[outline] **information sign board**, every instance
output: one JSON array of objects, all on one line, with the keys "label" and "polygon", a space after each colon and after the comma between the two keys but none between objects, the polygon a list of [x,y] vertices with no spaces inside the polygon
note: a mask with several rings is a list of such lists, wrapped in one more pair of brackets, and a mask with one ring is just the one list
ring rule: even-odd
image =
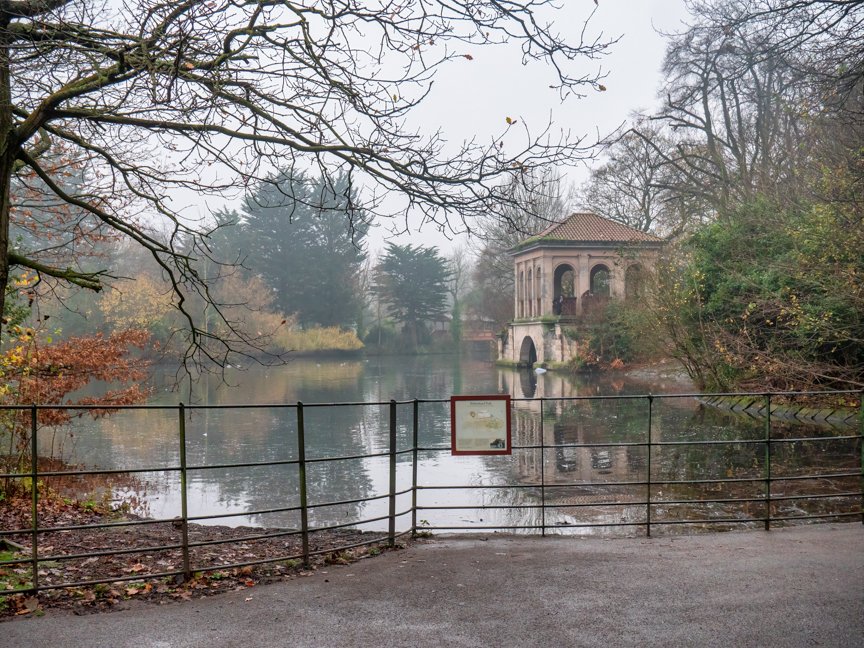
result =
[{"label": "information sign board", "polygon": [[488,455],[511,454],[511,412],[509,395],[461,395],[451,397],[451,450],[453,455]]}]

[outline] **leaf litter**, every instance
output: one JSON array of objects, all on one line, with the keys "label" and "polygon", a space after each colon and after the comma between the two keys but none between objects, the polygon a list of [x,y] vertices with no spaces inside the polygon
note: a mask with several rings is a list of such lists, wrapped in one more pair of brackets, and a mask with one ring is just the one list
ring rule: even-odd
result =
[{"label": "leaf litter", "polygon": [[[218,544],[191,546],[189,552],[190,565],[194,571],[189,580],[181,574],[169,574],[183,569],[182,525],[175,521],[95,529],[75,529],[39,533],[39,586],[61,586],[38,592],[0,595],[0,622],[19,616],[42,614],[46,610],[65,610],[78,615],[123,608],[133,601],[145,601],[155,604],[205,597],[225,592],[246,590],[260,584],[313,575],[321,568],[331,565],[345,565],[360,559],[380,554],[386,539],[386,533],[341,529],[309,533],[310,564],[302,564],[302,535],[283,535],[286,529],[188,524],[189,544],[214,542]],[[39,508],[39,527],[55,527],[145,520],[134,515],[101,512],[66,501],[45,501]],[[31,584],[31,533],[0,536],[0,550],[7,539],[20,550],[5,559],[22,559],[18,565],[0,565],[0,589],[24,589]],[[24,500],[0,501],[0,531],[31,528],[29,502]],[[68,556],[111,551],[125,551],[121,554],[78,557]],[[231,567],[239,563],[265,560],[273,561],[260,564]],[[349,549],[339,548],[365,541],[373,544]],[[104,580],[109,582],[90,585],[75,584],[94,580]],[[159,546],[173,546],[169,549],[150,549]],[[258,539],[244,539],[252,535],[265,537]]]}]

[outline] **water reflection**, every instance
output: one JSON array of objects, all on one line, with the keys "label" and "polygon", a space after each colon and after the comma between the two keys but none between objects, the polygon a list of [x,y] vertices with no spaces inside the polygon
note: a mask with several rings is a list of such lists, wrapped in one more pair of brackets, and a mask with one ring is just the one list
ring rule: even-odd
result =
[{"label": "water reflection", "polygon": [[[449,408],[446,403],[421,403],[418,412],[418,483],[426,488],[418,493],[419,517],[436,527],[543,526],[567,528],[572,524],[641,524],[647,515],[644,505],[610,506],[619,502],[669,501],[656,511],[670,517],[688,512],[676,502],[696,494],[721,499],[760,497],[762,481],[698,487],[665,485],[661,481],[718,477],[759,478],[765,471],[765,445],[756,442],[766,434],[763,423],[728,416],[701,407],[693,398],[654,399],[649,409],[652,442],[737,439],[741,443],[694,447],[667,445],[653,447],[650,464],[651,488],[645,486],[648,476],[649,400],[638,395],[662,391],[662,384],[610,376],[576,378],[553,372],[544,374],[500,368],[486,361],[446,356],[372,358],[348,361],[296,360],[286,366],[229,373],[226,383],[212,378],[195,385],[195,406],[189,407],[186,425],[190,515],[197,516],[243,513],[240,517],[211,520],[216,523],[298,527],[299,514],[289,511],[252,515],[252,511],[300,506],[300,482],[296,465],[211,468],[222,464],[296,460],[298,456],[297,401],[303,401],[310,504],[364,499],[388,493],[389,465],[387,456],[324,462],[316,459],[383,453],[389,449],[389,400],[436,399],[459,393],[509,393],[513,398],[513,457],[452,457],[449,452],[450,434]],[[74,431],[76,460],[107,468],[167,467],[179,464],[178,422],[176,410],[128,412],[95,422],[81,420]],[[810,442],[777,445],[776,468],[804,474],[821,466],[846,466],[856,456],[854,447]],[[145,474],[147,514],[169,518],[180,513],[178,472]],[[387,498],[367,503],[352,503],[316,508],[309,517],[314,526],[336,525],[386,515]],[[413,446],[413,408],[410,404],[397,407],[397,450]],[[411,486],[412,453],[398,455],[397,490]],[[163,388],[171,379],[156,377],[156,404],[176,404],[178,395]],[[774,513],[807,509],[799,501],[768,503]],[[382,404],[317,407],[310,404],[360,401]],[[705,515],[730,516],[731,508],[715,504]],[[567,400],[600,394],[618,396],[610,400]],[[793,483],[778,483],[777,491],[794,496]],[[271,406],[239,409],[220,407],[246,403]],[[776,422],[771,428],[774,439],[788,433]],[[405,510],[411,497],[402,495],[396,509]],[[489,490],[441,487],[494,486]],[[671,382],[672,391],[685,392],[680,382]],[[381,519],[365,528],[387,528]],[[410,522],[403,516],[398,526],[405,529]],[[588,527],[575,532],[596,532],[598,528]]]},{"label": "water reflection", "polygon": [[[615,532],[610,526],[642,526],[648,520],[647,500],[652,501],[652,521],[711,520],[729,524],[761,526],[763,517],[793,518],[810,515],[860,515],[860,486],[857,475],[860,440],[828,438],[845,432],[829,428],[821,429],[774,420],[767,430],[767,422],[706,408],[691,397],[647,398],[637,384],[573,384],[556,380],[545,384],[547,401],[513,402],[514,445],[522,448],[514,452],[513,470],[516,483],[523,486],[545,485],[540,494],[533,488],[500,491],[495,503],[509,507],[534,506],[509,517],[527,526],[536,526],[539,520],[554,532],[581,533]],[[834,472],[850,476],[814,482],[796,480],[803,475],[828,475]],[[566,400],[599,390],[617,398],[593,400]],[[664,532],[676,532],[684,527],[669,526]],[[770,494],[764,476],[772,475]],[[816,492],[826,500],[805,497]],[[764,439],[770,433],[770,450]],[[709,443],[689,446],[692,441]],[[538,510],[541,500],[547,510]]]}]

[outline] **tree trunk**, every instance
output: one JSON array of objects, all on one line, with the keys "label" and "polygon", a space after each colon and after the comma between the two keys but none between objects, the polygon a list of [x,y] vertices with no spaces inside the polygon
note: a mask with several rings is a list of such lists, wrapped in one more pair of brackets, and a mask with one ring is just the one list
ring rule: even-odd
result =
[{"label": "tree trunk", "polygon": [[[1,16],[0,21],[0,318],[5,310],[6,290],[9,278],[9,221],[11,202],[11,181],[16,155],[17,145],[15,141],[11,94],[11,83],[9,59],[10,39],[8,28],[10,22],[8,16]],[[0,320],[0,332],[3,328],[3,324]]]},{"label": "tree trunk", "polygon": [[410,342],[412,350],[416,351],[419,346],[418,323],[416,320],[411,320],[410,325]]}]

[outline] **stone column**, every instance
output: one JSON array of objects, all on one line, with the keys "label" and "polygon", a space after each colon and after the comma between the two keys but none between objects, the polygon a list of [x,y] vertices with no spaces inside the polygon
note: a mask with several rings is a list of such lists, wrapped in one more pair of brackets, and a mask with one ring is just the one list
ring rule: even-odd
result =
[{"label": "stone column", "polygon": [[515,263],[514,264],[514,319],[519,318],[519,311],[518,307],[519,303],[519,262]]},{"label": "stone column", "polygon": [[552,261],[545,257],[541,259],[543,271],[541,302],[543,306],[541,315],[552,315],[552,300],[554,296],[554,274],[552,270]]},{"label": "stone column", "polygon": [[540,265],[540,259],[536,259],[534,262],[534,317],[543,317],[543,270]]},{"label": "stone column", "polygon": [[623,265],[615,264],[609,264],[610,268],[610,296],[612,297],[623,298],[625,294],[625,269]]},{"label": "stone column", "polygon": [[583,311],[582,293],[590,289],[590,281],[591,259],[589,254],[580,256],[578,274],[578,281],[574,282],[574,289],[575,295],[578,299],[577,306],[577,311],[580,315]]}]

